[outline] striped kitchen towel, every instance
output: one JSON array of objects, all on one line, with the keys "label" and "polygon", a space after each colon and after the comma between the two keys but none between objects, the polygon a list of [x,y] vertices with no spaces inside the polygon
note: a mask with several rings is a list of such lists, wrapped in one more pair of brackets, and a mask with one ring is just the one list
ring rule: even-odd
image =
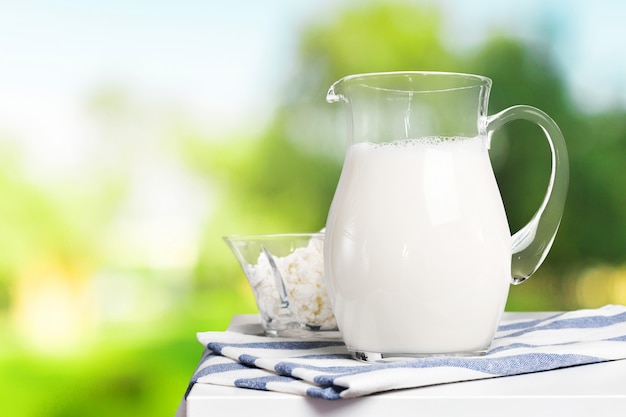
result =
[{"label": "striped kitchen towel", "polygon": [[626,358],[626,306],[609,305],[601,308],[558,313],[536,320],[503,320],[488,353],[482,356],[470,357],[433,357],[417,358],[387,363],[364,363],[351,359],[344,344],[337,340],[310,340],[269,337],[229,332],[206,332],[198,334],[198,339],[206,349],[187,391],[196,383],[203,383],[282,392],[331,400],[357,397],[384,391],[545,371],[560,368]]}]

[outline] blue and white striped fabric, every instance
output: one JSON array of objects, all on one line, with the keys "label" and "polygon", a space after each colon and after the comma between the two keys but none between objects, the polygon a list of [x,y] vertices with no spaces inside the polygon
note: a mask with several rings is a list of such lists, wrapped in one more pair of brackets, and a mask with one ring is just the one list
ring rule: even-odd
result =
[{"label": "blue and white striped fabric", "polygon": [[555,314],[541,320],[509,320],[501,323],[491,348],[486,355],[478,357],[437,357],[419,358],[383,364],[367,364],[350,359],[344,344],[339,341],[311,341],[249,335],[232,332],[207,332],[198,334],[198,340],[207,348],[189,386],[188,393],[195,382],[282,392],[331,400],[357,397],[390,390],[521,374],[626,358],[626,306],[609,305],[602,308]]}]

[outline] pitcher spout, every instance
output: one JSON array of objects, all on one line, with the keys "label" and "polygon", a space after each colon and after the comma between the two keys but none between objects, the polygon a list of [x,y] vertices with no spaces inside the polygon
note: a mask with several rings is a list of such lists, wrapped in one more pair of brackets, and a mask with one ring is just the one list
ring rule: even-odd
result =
[{"label": "pitcher spout", "polygon": [[329,103],[343,102],[347,102],[345,96],[341,93],[340,89],[341,90],[340,86],[342,83],[343,79],[334,83],[329,89],[326,96],[326,101]]}]

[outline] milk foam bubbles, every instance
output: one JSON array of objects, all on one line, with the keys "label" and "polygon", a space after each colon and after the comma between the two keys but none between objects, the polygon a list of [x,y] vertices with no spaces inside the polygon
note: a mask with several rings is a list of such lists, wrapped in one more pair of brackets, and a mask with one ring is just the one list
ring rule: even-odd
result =
[{"label": "milk foam bubbles", "polygon": [[440,138],[435,137],[379,144],[364,142],[352,145],[347,152],[342,173],[328,217],[325,242],[326,278],[336,320],[345,342],[350,350],[391,354],[413,354],[479,352],[488,348],[506,303],[510,279],[511,251],[510,231],[483,137],[469,138]]}]

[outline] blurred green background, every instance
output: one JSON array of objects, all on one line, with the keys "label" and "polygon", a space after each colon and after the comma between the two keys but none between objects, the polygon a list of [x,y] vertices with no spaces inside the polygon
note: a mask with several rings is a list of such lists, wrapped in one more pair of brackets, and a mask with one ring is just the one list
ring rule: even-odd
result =
[{"label": "blurred green background", "polygon": [[[618,2],[538,1],[511,2],[479,1],[258,2],[105,2],[67,0],[50,4],[40,1],[0,2],[0,388],[0,416],[173,415],[203,348],[195,340],[196,331],[224,330],[233,314],[257,312],[245,278],[221,237],[233,233],[317,231],[323,227],[341,167],[345,133],[343,114],[324,102],[326,90],[335,79],[351,73],[402,70],[434,70],[477,73],[493,78],[490,114],[519,103],[541,107],[559,123],[568,144],[571,163],[570,190],[561,229],[545,264],[530,281],[511,289],[507,310],[570,310],[626,302],[626,86],[623,46],[625,6]],[[504,127],[494,138],[491,156],[513,231],[527,221],[541,201],[549,173],[549,152],[537,128],[521,122]]]}]

